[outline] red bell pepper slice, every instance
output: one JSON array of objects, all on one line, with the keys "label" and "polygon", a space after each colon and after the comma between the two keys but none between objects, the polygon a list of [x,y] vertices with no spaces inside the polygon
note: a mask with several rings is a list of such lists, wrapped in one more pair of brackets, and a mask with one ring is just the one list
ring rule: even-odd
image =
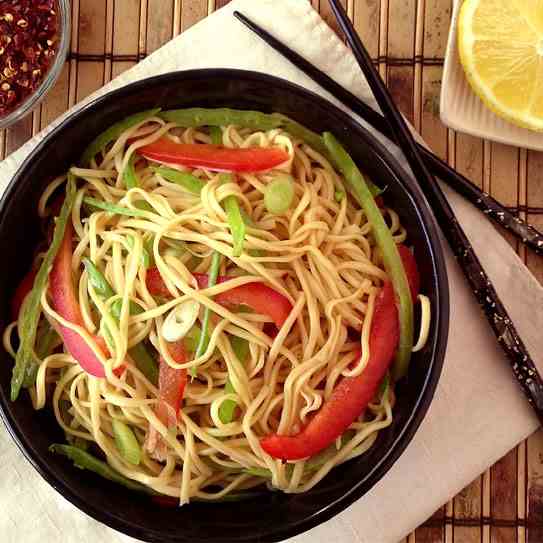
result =
[{"label": "red bell pepper slice", "polygon": [[[342,379],[323,406],[301,432],[293,436],[272,434],[261,439],[261,446],[272,457],[285,460],[295,460],[315,455],[333,443],[362,413],[374,396],[392,361],[399,338],[399,324],[394,292],[391,282],[387,280],[376,300],[370,338],[370,357],[367,365],[360,376]],[[419,276],[415,260],[412,254],[406,247],[400,246],[399,250],[407,275],[413,298],[417,297],[419,286]]]},{"label": "red bell pepper slice", "polygon": [[[161,356],[159,366],[159,401],[155,412],[159,420],[168,428],[177,427],[178,416],[187,380],[187,369],[173,369]],[[146,445],[148,451],[156,458],[160,460],[166,460],[167,444],[162,437],[154,427],[150,427]],[[182,340],[180,341],[168,343],[168,351],[175,362],[179,364],[187,362],[189,359]]]},{"label": "red bell pepper slice", "polygon": [[[269,316],[278,328],[282,326],[288,317],[292,309],[290,301],[283,295],[261,282],[255,282],[232,288],[215,296],[214,301],[226,307],[245,305],[249,307],[258,314]],[[147,270],[146,283],[149,292],[153,295],[168,297],[172,297],[160,274],[159,270],[155,267]],[[207,288],[208,278],[207,274],[193,273],[200,288]],[[223,283],[233,278],[221,275],[216,282]]]},{"label": "red bell pepper slice", "polygon": [[[49,276],[49,285],[52,301],[52,305],[56,312],[66,320],[78,326],[85,327],[72,279],[71,263],[72,259],[72,236],[73,228],[71,222],[68,222],[63,240]],[[58,324],[58,330],[68,351],[87,373],[100,378],[105,377],[104,366],[87,343],[77,332]],[[107,353],[107,348],[103,338],[94,336],[93,338],[102,352]],[[124,371],[124,366],[115,369],[117,376]]]},{"label": "red bell pepper slice", "polygon": [[12,320],[17,320],[22,305],[26,297],[32,289],[34,284],[35,278],[37,274],[38,269],[32,268],[25,276],[20,283],[17,288],[11,302],[11,312]]},{"label": "red bell pepper slice", "polygon": [[276,148],[259,148],[261,147],[231,149],[223,146],[206,144],[185,144],[177,143],[167,138],[162,138],[154,142],[139,148],[138,153],[148,159],[161,163],[176,164],[194,168],[204,168],[215,171],[230,172],[257,172],[269,170],[283,164],[289,159],[289,155],[286,151]]}]

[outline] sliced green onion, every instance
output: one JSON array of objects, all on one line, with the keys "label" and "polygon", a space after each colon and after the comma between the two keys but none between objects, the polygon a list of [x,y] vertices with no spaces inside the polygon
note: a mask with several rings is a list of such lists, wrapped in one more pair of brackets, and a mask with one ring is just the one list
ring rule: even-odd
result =
[{"label": "sliced green onion", "polygon": [[364,211],[369,222],[378,247],[381,251],[385,268],[394,288],[396,294],[400,327],[400,337],[394,365],[392,369],[392,375],[396,381],[406,375],[413,347],[414,327],[413,305],[406,273],[395,242],[378,206],[377,206],[364,177],[350,156],[334,136],[330,133],[325,133],[323,137],[336,166],[343,175],[350,189]]},{"label": "sliced green onion", "polygon": [[151,167],[154,172],[170,182],[178,185],[190,192],[199,196],[206,183],[192,174],[163,166],[159,167]]},{"label": "sliced green onion", "polygon": [[26,300],[24,316],[21,323],[20,344],[16,354],[15,363],[12,374],[10,395],[12,402],[17,399],[22,385],[31,386],[35,381],[38,367],[34,357],[33,349],[41,312],[41,296],[46,287],[50,270],[62,242],[68,220],[70,220],[71,212],[76,194],[76,184],[74,175],[69,172],[66,189],[66,195],[59,215],[56,219],[52,241],[43,259],[35,279],[33,287]]},{"label": "sliced green onion", "polygon": [[284,214],[291,206],[294,196],[294,183],[291,175],[281,174],[274,179],[266,186],[264,194],[264,203],[269,212],[278,215]]},{"label": "sliced green onion", "polygon": [[139,465],[141,461],[141,448],[131,428],[123,422],[114,418],[112,421],[112,427],[116,445],[122,457],[128,462],[133,465]]},{"label": "sliced green onion", "polygon": [[115,214],[130,216],[135,217],[146,217],[146,213],[142,210],[136,209],[130,209],[119,205],[113,204],[90,197],[84,197],[83,202],[95,208],[99,209]]},{"label": "sliced green onion", "polygon": [[[246,233],[246,226],[242,215],[240,209],[239,203],[234,195],[229,195],[223,201],[233,241],[233,256],[237,257],[241,256]],[[234,182],[234,177],[230,174],[221,174],[220,179],[223,184]]]},{"label": "sliced green onion", "polygon": [[209,129],[212,144],[217,145],[222,145],[223,141],[223,136],[222,129],[218,126],[210,126]]},{"label": "sliced green onion", "polygon": [[152,489],[142,484],[127,478],[115,470],[105,462],[97,458],[89,453],[82,450],[77,447],[61,444],[54,444],[49,447],[50,452],[65,456],[73,461],[74,465],[81,469],[86,469],[104,478],[121,485],[131,490],[153,495],[158,494]]},{"label": "sliced green onion", "polygon": [[[240,363],[244,364],[249,354],[249,345],[248,341],[237,336],[232,336],[230,340],[232,348]],[[225,424],[232,422],[237,404],[233,399],[228,399],[223,401],[219,408],[219,417],[222,423]],[[225,394],[235,393],[235,389],[230,378],[228,378],[225,385]]]},{"label": "sliced green onion", "polygon": [[334,197],[335,201],[339,203],[344,199],[346,195],[345,192],[338,190],[336,192],[335,190]]},{"label": "sliced green onion", "polygon": [[168,342],[175,342],[180,340],[186,336],[188,332],[192,329],[198,317],[200,306],[199,302],[193,299],[187,299],[172,309],[168,315],[164,319],[160,332],[161,336]]}]

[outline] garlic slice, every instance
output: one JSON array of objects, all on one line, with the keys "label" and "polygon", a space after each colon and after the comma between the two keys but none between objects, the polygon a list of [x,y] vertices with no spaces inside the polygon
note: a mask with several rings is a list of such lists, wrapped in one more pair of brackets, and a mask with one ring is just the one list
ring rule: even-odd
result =
[{"label": "garlic slice", "polygon": [[161,334],[164,339],[169,342],[177,341],[184,337],[192,327],[193,327],[198,316],[200,305],[197,301],[191,299],[183,302],[174,308],[169,314],[164,321],[161,330]]}]

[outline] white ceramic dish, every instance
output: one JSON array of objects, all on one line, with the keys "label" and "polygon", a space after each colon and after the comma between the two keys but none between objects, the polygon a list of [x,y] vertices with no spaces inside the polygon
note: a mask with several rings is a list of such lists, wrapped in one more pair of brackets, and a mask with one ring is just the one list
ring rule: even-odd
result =
[{"label": "white ceramic dish", "polygon": [[443,123],[455,130],[502,143],[538,150],[543,150],[543,134],[516,126],[501,118],[488,109],[472,90],[465,76],[459,57],[457,42],[457,23],[459,13],[463,0],[454,0],[453,14],[445,60],[440,103],[440,116]]}]

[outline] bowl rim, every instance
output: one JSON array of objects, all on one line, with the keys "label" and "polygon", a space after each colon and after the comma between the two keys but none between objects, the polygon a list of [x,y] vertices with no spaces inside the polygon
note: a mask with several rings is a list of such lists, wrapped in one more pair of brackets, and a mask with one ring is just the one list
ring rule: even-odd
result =
[{"label": "bowl rim", "polygon": [[[423,225],[424,241],[430,253],[438,288],[435,293],[438,309],[433,317],[436,328],[434,345],[428,361],[428,367],[421,391],[404,425],[383,456],[361,480],[356,481],[350,489],[337,499],[318,511],[286,526],[271,526],[259,536],[258,541],[276,542],[300,534],[332,518],[364,495],[385,475],[410,443],[426,414],[434,395],[442,371],[448,339],[449,323],[449,295],[448,276],[437,223],[422,191],[411,176],[377,138],[362,125],[357,119],[327,99],[302,86],[285,79],[255,71],[224,68],[206,68],[170,72],[135,81],[106,93],[83,105],[69,115],[39,142],[25,159],[6,188],[0,201],[0,226],[3,222],[8,202],[12,197],[28,166],[37,155],[41,154],[51,141],[67,127],[77,123],[82,115],[94,111],[112,100],[120,100],[126,94],[131,95],[150,84],[175,81],[180,78],[193,80],[217,78],[255,81],[277,87],[282,91],[316,102],[341,120],[344,126],[363,134],[367,144],[371,146],[403,186],[411,199]],[[66,484],[59,480],[50,472],[45,458],[35,454],[30,446],[28,438],[5,407],[11,401],[0,387],[0,415],[11,437],[28,461],[53,488],[82,512],[120,532],[144,541],[155,542],[181,542],[187,539],[161,534],[159,530],[138,527],[117,516],[114,511],[109,511],[83,499]]]}]

